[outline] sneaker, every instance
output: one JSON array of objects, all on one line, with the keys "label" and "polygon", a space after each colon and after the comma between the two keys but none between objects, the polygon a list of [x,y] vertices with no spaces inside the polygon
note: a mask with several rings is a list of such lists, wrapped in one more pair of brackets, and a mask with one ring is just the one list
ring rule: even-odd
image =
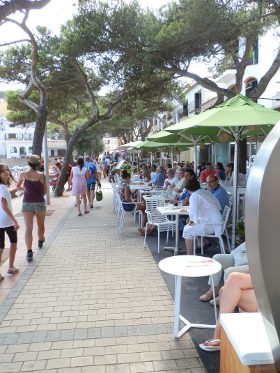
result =
[{"label": "sneaker", "polygon": [[7,274],[11,274],[12,275],[17,273],[18,271],[19,273],[19,268],[12,266],[14,267],[9,268],[7,272]]},{"label": "sneaker", "polygon": [[43,246],[44,241],[45,243],[45,238],[42,239],[44,240],[38,240],[38,248],[42,248]]},{"label": "sneaker", "polygon": [[27,254],[26,259],[29,263],[30,262],[33,260],[33,252],[32,251],[28,251]]}]

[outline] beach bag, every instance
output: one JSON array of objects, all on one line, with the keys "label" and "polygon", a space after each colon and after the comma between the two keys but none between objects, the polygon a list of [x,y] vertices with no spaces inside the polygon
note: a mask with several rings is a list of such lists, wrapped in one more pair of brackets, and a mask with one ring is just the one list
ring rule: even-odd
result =
[{"label": "beach bag", "polygon": [[103,194],[100,186],[98,186],[96,190],[96,201],[102,201],[103,197]]}]

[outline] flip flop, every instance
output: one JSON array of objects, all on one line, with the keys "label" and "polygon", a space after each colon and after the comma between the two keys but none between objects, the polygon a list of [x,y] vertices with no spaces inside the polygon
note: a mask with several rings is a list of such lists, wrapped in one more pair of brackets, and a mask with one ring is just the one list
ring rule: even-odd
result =
[{"label": "flip flop", "polygon": [[78,216],[82,216],[82,213],[79,213]]},{"label": "flip flop", "polygon": [[199,345],[200,348],[205,351],[210,352],[220,351],[220,339],[209,339],[204,342],[200,344]]},{"label": "flip flop", "polygon": [[4,275],[3,277],[0,273],[0,281],[1,283],[4,279]]},{"label": "flip flop", "polygon": [[84,214],[88,214],[89,212],[87,209],[84,213]]}]

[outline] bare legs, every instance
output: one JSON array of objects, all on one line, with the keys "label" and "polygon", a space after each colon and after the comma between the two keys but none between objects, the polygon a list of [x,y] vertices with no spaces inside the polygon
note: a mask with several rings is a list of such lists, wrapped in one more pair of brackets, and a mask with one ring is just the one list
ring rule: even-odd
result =
[{"label": "bare legs", "polygon": [[[232,313],[236,307],[240,307],[243,310],[247,312],[256,312],[258,308],[256,297],[254,292],[250,275],[248,274],[234,272],[230,274],[224,286],[220,290],[219,296],[220,302],[220,314],[225,313]],[[214,339],[220,339],[221,335],[220,315],[214,332]]]},{"label": "bare legs", "polygon": [[[82,215],[80,206],[81,204],[80,197],[79,193],[77,196],[76,194],[76,205],[78,209],[78,213],[80,213],[77,215],[81,216]],[[88,213],[87,208],[87,198],[86,194],[84,194],[82,195],[84,207],[84,213]]]},{"label": "bare legs", "polygon": [[32,212],[24,212],[25,231],[25,241],[27,249],[28,250],[32,250],[32,244],[33,238],[32,234],[33,228],[33,221],[34,213]]},{"label": "bare legs", "polygon": [[193,255],[193,239],[185,239],[185,242],[187,251],[187,255]]},{"label": "bare legs", "polygon": [[14,267],[14,263],[17,247],[17,243],[12,243],[10,244],[9,261],[9,268],[13,268]]},{"label": "bare legs", "polygon": [[95,191],[91,189],[89,190],[87,190],[87,194],[88,202],[91,208],[93,207],[93,203],[95,195]]},{"label": "bare legs", "polygon": [[44,225],[46,212],[44,211],[43,211],[38,213],[28,212],[24,212],[24,216],[25,226],[26,227],[25,232],[25,241],[27,249],[28,250],[32,250],[32,246],[33,236],[32,234],[33,230],[33,219],[36,214],[36,218],[38,230],[38,240],[42,241],[44,239],[45,227]]}]

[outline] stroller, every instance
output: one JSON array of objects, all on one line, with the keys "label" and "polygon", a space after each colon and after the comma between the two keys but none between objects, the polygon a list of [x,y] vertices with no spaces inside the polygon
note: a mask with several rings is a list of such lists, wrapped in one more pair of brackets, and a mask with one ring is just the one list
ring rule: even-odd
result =
[{"label": "stroller", "polygon": [[49,180],[49,184],[52,188],[52,191],[54,191],[56,187],[58,179],[58,175],[55,175],[54,177]]}]

